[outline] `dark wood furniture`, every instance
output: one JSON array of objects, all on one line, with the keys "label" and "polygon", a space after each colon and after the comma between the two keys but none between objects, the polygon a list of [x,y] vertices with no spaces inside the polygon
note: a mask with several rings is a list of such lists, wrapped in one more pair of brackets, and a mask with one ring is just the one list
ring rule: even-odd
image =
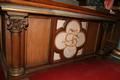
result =
[{"label": "dark wood furniture", "polygon": [[33,72],[41,68],[53,66],[64,63],[82,59],[90,57],[95,56],[98,51],[99,54],[103,53],[107,53],[113,50],[116,46],[118,41],[119,31],[118,24],[120,24],[119,22],[119,18],[115,15],[108,14],[89,9],[62,3],[51,1],[53,0],[0,0],[0,14],[1,46],[1,51],[0,55],[2,60],[4,71],[6,75],[6,79],[11,80],[22,80],[27,73]]}]

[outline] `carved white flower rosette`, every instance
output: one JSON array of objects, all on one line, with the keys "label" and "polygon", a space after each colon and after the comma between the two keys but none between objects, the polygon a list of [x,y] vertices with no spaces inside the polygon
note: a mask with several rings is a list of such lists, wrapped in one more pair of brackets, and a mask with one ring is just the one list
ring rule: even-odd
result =
[{"label": "carved white flower rosette", "polygon": [[76,20],[72,20],[68,22],[65,28],[66,29],[58,33],[57,34],[55,38],[55,46],[58,50],[62,50],[63,52],[64,57],[67,58],[72,58],[77,52],[79,47],[79,50],[84,44],[86,40],[85,32],[80,23],[81,22],[79,22]]}]

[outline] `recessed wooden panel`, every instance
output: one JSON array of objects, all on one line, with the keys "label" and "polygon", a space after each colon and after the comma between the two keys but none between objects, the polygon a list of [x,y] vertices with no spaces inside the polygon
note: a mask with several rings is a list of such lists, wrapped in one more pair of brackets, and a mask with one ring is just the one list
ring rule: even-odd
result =
[{"label": "recessed wooden panel", "polygon": [[87,35],[87,39],[84,49],[84,53],[88,53],[86,54],[90,53],[94,53],[96,51],[97,45],[98,36],[99,36],[100,23],[94,22],[88,22],[88,26]]},{"label": "recessed wooden panel", "polygon": [[29,19],[29,25],[26,35],[26,61],[27,67],[33,67],[48,63],[48,53],[49,49],[48,51],[49,45],[49,41],[50,31],[51,19],[46,17],[32,16],[30,16]]}]

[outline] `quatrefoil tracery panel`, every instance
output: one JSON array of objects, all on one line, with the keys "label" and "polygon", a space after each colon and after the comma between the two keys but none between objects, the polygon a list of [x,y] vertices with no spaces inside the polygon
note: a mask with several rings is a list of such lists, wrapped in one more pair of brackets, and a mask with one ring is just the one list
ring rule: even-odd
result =
[{"label": "quatrefoil tracery panel", "polygon": [[64,29],[57,33],[56,37],[55,38],[55,45],[56,49],[61,50],[59,51],[63,51],[59,54],[62,55],[66,58],[71,58],[76,55],[76,54],[79,50],[80,49],[82,48],[86,40],[85,30],[83,29],[81,23],[76,20],[72,20],[68,22],[67,22],[63,25],[64,27]]}]

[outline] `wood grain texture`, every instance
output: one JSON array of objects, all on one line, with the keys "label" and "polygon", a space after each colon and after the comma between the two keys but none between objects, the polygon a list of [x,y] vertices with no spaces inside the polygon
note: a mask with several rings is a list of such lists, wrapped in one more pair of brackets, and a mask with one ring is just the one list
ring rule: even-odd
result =
[{"label": "wood grain texture", "polygon": [[88,26],[87,35],[87,39],[84,49],[84,53],[94,53],[96,50],[97,45],[97,41],[99,29],[100,25],[99,27],[99,23],[95,22],[88,22]]},{"label": "wood grain texture", "polygon": [[21,60],[20,62],[21,58],[21,54],[20,56],[21,51],[20,46],[20,34],[18,33],[13,33],[11,34],[12,40],[11,38],[12,42],[11,40],[12,46],[11,45],[12,50],[11,48],[12,52],[12,56],[11,54],[12,60],[12,66],[13,68],[17,68],[21,66],[20,65]]},{"label": "wood grain texture", "polygon": [[50,28],[51,20],[49,18],[45,17],[34,16],[30,16],[29,19],[29,27],[26,34],[26,63],[27,67],[34,67],[44,64],[48,63],[48,56],[49,42]]},{"label": "wood grain texture", "polygon": [[11,44],[12,46],[11,39],[11,35],[9,31],[7,29],[7,25],[5,28],[5,40],[6,41],[5,44],[6,42],[5,47],[6,52],[5,50],[6,54],[6,57],[7,63],[9,67],[12,66],[11,62],[12,64],[12,59],[11,54],[12,56],[11,49]]},{"label": "wood grain texture", "polygon": [[21,56],[20,54],[21,58],[21,66],[22,64],[25,68],[25,31],[24,29],[21,33],[21,43],[20,41],[21,45],[20,43],[21,49]]}]

